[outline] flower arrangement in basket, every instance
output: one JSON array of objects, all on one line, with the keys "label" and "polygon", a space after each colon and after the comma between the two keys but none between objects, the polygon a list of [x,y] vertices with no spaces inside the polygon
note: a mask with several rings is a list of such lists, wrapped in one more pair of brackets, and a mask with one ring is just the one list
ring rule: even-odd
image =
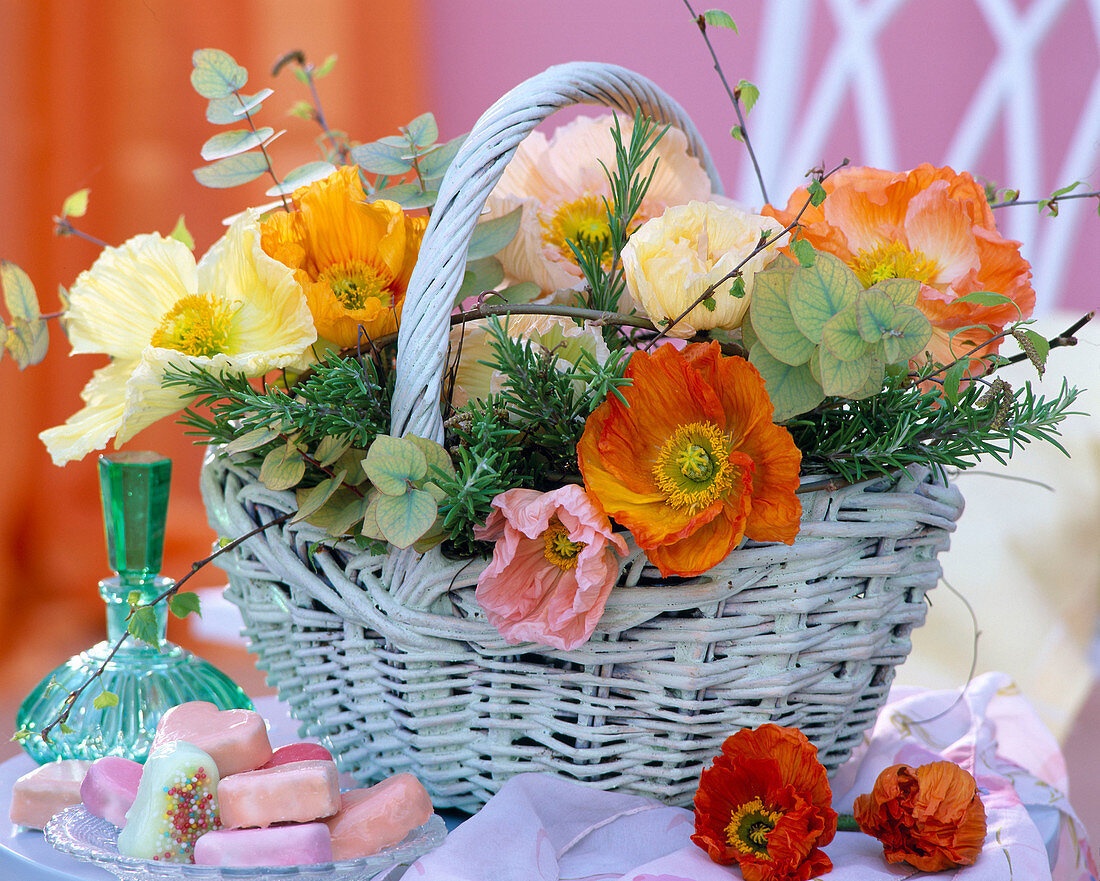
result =
[{"label": "flower arrangement in basket", "polygon": [[[271,175],[273,204],[245,209],[197,261],[187,233],[141,235],[104,251],[67,291],[63,322],[74,352],[111,355],[83,391],[84,409],[41,436],[59,465],[174,415],[210,448],[202,486],[212,523],[228,543],[219,553],[254,651],[296,716],[362,780],[414,769],[441,805],[477,806],[514,772],[541,769],[682,804],[694,795],[701,771],[733,731],[772,722],[804,731],[827,770],[840,766],[875,717],[940,573],[935,560],[963,507],[948,475],[987,456],[1002,460],[1033,439],[1054,443],[1077,393],[1065,384],[1050,398],[996,377],[1000,366],[1027,358],[1041,373],[1049,348],[1072,343],[1076,327],[1050,342],[1029,327],[1034,295],[1020,246],[997,232],[992,204],[999,196],[966,173],[927,165],[903,172],[846,166],[810,171],[806,186],[755,213],[724,197],[709,153],[680,107],[640,75],[604,64],[559,65],[521,85],[490,108],[469,135],[442,143],[432,114],[420,115],[396,135],[360,145],[325,127],[323,159],[280,177],[268,146],[277,133],[258,124],[269,89],[246,95],[247,73],[225,52],[198,50],[191,79],[221,132],[204,144],[198,182],[220,188]],[[4,263],[4,295],[14,320],[5,345],[25,366],[45,354],[45,332],[29,278]],[[534,128],[556,108],[584,101],[615,111],[573,120],[548,137]],[[743,142],[754,90],[745,82],[731,94]],[[86,192],[67,203],[60,222],[68,233],[86,208]],[[320,72],[295,53],[282,60],[312,86]],[[697,18],[701,30],[728,22],[713,10]]]}]

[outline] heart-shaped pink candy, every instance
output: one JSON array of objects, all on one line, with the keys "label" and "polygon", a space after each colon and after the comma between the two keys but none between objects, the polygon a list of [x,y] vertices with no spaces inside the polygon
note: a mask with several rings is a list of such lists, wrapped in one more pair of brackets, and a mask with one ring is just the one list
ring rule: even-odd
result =
[{"label": "heart-shaped pink candy", "polygon": [[206,752],[214,759],[221,777],[258,768],[271,758],[272,750],[263,718],[255,711],[240,709],[221,710],[213,703],[202,701],[191,701],[171,708],[163,714],[158,724],[151,751],[165,743],[181,740],[190,743]]}]

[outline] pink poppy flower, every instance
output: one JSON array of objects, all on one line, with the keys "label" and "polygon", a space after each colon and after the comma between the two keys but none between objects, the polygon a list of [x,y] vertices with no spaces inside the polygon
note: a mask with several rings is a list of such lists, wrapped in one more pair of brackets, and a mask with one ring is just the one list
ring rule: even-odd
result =
[{"label": "pink poppy flower", "polygon": [[623,538],[613,533],[609,521],[579,485],[567,485],[548,493],[518,488],[497,495],[485,526],[474,530],[478,539],[495,542],[492,561],[479,577],[475,595],[487,617],[510,645],[529,641],[568,650],[587,642],[599,620],[619,571],[617,555],[628,551]]}]

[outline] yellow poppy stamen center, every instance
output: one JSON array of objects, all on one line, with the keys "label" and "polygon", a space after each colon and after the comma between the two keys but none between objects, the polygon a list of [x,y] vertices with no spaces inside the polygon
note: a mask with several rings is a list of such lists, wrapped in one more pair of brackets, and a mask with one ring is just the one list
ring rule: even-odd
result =
[{"label": "yellow poppy stamen center", "polygon": [[733,813],[725,829],[727,841],[730,846],[737,848],[740,852],[771,860],[767,847],[769,835],[783,815],[781,810],[767,810],[761,799],[757,797],[742,805]]},{"label": "yellow poppy stamen center", "polygon": [[725,496],[733,486],[734,468],[729,459],[729,441],[716,424],[709,422],[697,422],[679,426],[663,445],[652,469],[659,490],[666,494],[667,504],[678,509],[688,508],[691,513],[707,508],[716,500]]},{"label": "yellow poppy stamen center", "polygon": [[594,247],[602,259],[610,257],[611,245],[611,233],[607,210],[602,199],[593,195],[587,195],[574,200],[560,204],[549,221],[543,221],[543,240],[572,262],[576,262],[568,242],[589,244]]},{"label": "yellow poppy stamen center", "polygon": [[586,546],[586,542],[576,542],[571,540],[565,527],[557,517],[553,517],[548,527],[543,533],[545,559],[563,571],[567,571],[575,568],[579,554]]},{"label": "yellow poppy stamen center", "polygon": [[911,249],[899,241],[882,242],[870,251],[862,250],[858,252],[853,270],[863,285],[869,287],[878,282],[890,278],[911,278],[923,283],[928,283],[934,278],[938,270],[938,266],[935,260],[930,259],[918,249]]},{"label": "yellow poppy stamen center", "polygon": [[393,286],[394,280],[390,274],[363,260],[351,260],[328,266],[319,274],[317,281],[327,285],[335,296],[346,309],[351,310],[363,309],[370,300],[382,300],[386,306],[393,305]]},{"label": "yellow poppy stamen center", "polygon": [[182,298],[165,314],[150,341],[153,346],[177,350],[193,357],[210,357],[228,352],[231,329],[231,320],[234,309],[231,303],[216,299],[210,294],[191,294]]}]

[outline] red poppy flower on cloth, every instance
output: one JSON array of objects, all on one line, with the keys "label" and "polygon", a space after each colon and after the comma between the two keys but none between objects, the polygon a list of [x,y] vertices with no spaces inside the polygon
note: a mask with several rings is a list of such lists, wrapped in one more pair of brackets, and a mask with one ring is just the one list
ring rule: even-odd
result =
[{"label": "red poppy flower on cloth", "polygon": [[[816,248],[836,255],[851,267],[866,287],[890,277],[913,278],[921,284],[917,305],[933,324],[933,335],[928,347],[934,359],[945,364],[968,353],[985,354],[997,351],[1000,341],[991,339],[1008,324],[1031,315],[1035,302],[1028,262],[1020,255],[1020,243],[1003,237],[998,231],[983,188],[968,174],[924,164],[910,171],[897,173],[866,167],[845,168],[823,181],[827,197],[820,206],[808,206],[800,219],[802,236]],[[762,213],[788,224],[807,203],[808,190],[801,188],[793,193],[783,211],[766,205]],[[962,296],[981,291],[1000,294],[1012,301],[999,303],[957,302]]]},{"label": "red poppy flower on cloth", "polygon": [[980,855],[986,834],[986,817],[973,775],[952,762],[938,761],[914,768],[901,764],[886,768],[877,778],[871,793],[858,796],[854,805],[854,816],[862,831],[875,837],[882,843],[886,860],[891,863],[906,862],[924,872],[937,872],[948,868],[972,865]]},{"label": "red poppy flower on cloth", "polygon": [[821,849],[835,837],[838,816],[831,806],[832,795],[824,767],[818,762],[816,749],[799,730],[767,723],[755,729],[743,729],[726,739],[711,766],[702,772],[694,802],[695,830],[692,841],[707,852],[716,863],[738,865],[745,881],[804,881],[830,871],[833,863]]},{"label": "red poppy flower on cloth", "polygon": [[681,350],[670,344],[633,354],[625,374],[632,384],[619,389],[625,401],[612,394],[589,416],[576,452],[587,491],[611,518],[626,528],[663,575],[694,576],[706,571],[729,555],[745,535],[754,540],[792,543],[799,530],[801,505],[796,495],[801,455],[786,429],[772,423],[773,408],[758,371],[742,358],[722,356],[718,342],[688,345]]}]

